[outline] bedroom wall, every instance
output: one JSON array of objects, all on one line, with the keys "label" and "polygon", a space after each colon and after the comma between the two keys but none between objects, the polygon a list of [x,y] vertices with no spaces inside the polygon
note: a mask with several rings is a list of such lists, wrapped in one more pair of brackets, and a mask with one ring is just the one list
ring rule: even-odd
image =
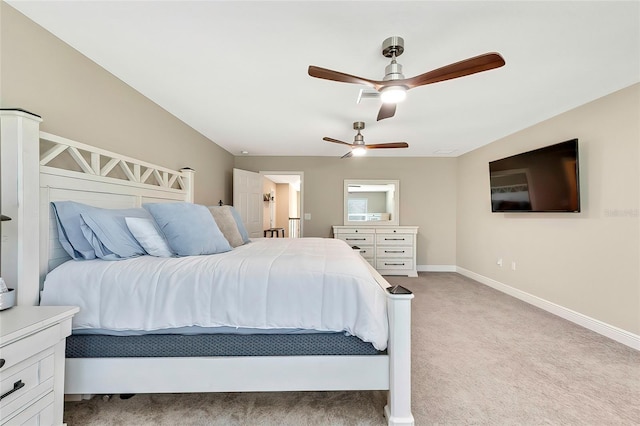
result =
[{"label": "bedroom wall", "polygon": [[196,169],[195,201],[202,204],[215,204],[220,200],[232,199],[232,179],[233,155],[223,149],[63,42],[5,3],[0,1],[0,108],[21,108],[42,116],[41,130],[177,170],[186,166]]},{"label": "bedroom wall", "polygon": [[363,157],[347,159],[330,157],[239,157],[235,158],[235,167],[251,171],[304,171],[304,213],[311,214],[311,220],[303,220],[304,237],[332,237],[331,226],[343,224],[343,179],[400,179],[400,225],[419,225],[417,245],[417,262],[418,266],[447,267],[453,268],[455,264],[456,204],[456,158]]},{"label": "bedroom wall", "polygon": [[[457,259],[458,266],[479,275],[517,289],[632,333],[640,333],[640,84],[636,84],[504,138],[458,158]],[[581,212],[572,214],[546,213],[490,213],[488,161],[578,137],[579,141]],[[503,258],[503,268],[496,264],[497,258]],[[511,269],[511,261],[516,261],[516,270]]]}]

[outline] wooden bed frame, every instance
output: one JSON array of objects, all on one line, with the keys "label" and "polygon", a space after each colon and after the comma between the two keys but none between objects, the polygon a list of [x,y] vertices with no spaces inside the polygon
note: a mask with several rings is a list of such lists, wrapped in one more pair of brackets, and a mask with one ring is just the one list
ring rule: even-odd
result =
[{"label": "wooden bed frame", "polygon": [[[40,117],[23,110],[0,110],[2,190],[2,213],[13,218],[3,229],[2,258],[2,273],[7,283],[15,283],[19,305],[37,305],[42,282],[47,272],[69,258],[57,241],[57,230],[51,217],[49,202],[61,200],[73,200],[102,207],[115,208],[139,207],[143,202],[174,201],[193,201],[194,171],[189,169],[174,171],[39,131]],[[389,322],[389,338],[387,354],[372,356],[285,356],[162,358],[102,358],[66,359],[65,394],[165,393],[336,390],[388,390],[388,402],[383,411],[390,425],[413,425],[411,410],[411,294],[393,294],[390,284],[371,267],[372,274],[380,286],[386,290]],[[54,167],[55,160],[65,156],[73,163],[72,170]],[[41,153],[40,140],[52,146]]]}]

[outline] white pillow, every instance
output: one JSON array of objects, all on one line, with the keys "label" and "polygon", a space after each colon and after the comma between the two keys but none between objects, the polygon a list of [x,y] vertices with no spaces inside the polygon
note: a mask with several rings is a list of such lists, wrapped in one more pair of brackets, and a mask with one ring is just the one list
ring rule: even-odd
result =
[{"label": "white pillow", "polygon": [[172,257],[173,254],[166,240],[159,232],[151,219],[131,217],[126,217],[125,220],[128,228],[135,238],[149,255],[160,257]]}]

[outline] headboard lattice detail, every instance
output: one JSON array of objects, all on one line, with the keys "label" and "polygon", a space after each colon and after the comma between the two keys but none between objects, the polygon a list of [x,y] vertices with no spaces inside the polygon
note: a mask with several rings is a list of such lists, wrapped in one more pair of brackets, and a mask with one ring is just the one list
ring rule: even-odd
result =
[{"label": "headboard lattice detail", "polygon": [[[54,160],[60,158],[61,154],[67,153],[77,167],[78,172],[98,177],[120,179],[135,183],[149,185],[167,189],[187,190],[187,185],[182,176],[182,171],[175,171],[128,157],[123,156],[72,140],[44,132],[40,132],[40,139],[53,145],[40,155],[40,167],[52,167],[58,169],[67,169],[67,167],[60,167],[52,164]],[[122,172],[120,174],[114,173],[118,170]]]}]

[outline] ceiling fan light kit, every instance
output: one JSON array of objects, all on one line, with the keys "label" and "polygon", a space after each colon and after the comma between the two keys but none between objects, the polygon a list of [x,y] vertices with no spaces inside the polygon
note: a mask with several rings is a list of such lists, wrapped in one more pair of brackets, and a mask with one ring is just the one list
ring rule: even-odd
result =
[{"label": "ceiling fan light kit", "polygon": [[402,86],[392,86],[381,89],[380,94],[381,94],[380,98],[383,103],[390,103],[395,104],[404,101],[406,98],[406,88]]},{"label": "ceiling fan light kit", "polygon": [[354,156],[362,156],[366,154],[366,148],[363,146],[356,146],[352,148],[351,154]]}]

